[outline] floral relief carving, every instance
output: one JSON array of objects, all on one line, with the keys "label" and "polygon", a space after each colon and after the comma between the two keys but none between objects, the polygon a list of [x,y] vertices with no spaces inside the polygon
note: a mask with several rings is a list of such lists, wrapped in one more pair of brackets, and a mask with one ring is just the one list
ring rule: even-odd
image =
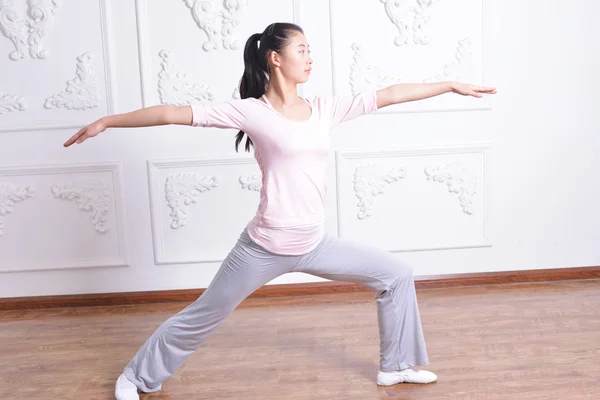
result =
[{"label": "floral relief carving", "polygon": [[206,33],[208,39],[203,45],[203,50],[208,52],[218,49],[221,44],[224,49],[231,50],[237,50],[240,46],[240,42],[233,36],[235,28],[239,27],[241,14],[248,6],[247,0],[226,0],[220,1],[221,6],[213,7],[217,1],[212,0],[184,0],[187,6],[191,9],[192,15],[198,27]]},{"label": "floral relief carving", "polygon": [[4,93],[0,93],[0,114],[16,111],[25,111],[28,107],[27,101],[22,97],[17,95]]},{"label": "floral relief carving", "polygon": [[207,101],[212,101],[215,97],[208,86],[195,84],[190,83],[187,74],[177,71],[177,66],[172,60],[171,55],[171,51],[164,49],[158,53],[162,60],[159,75],[158,89],[160,98],[162,104],[178,105],[180,106]]},{"label": "floral relief carving", "polygon": [[89,53],[85,53],[77,57],[76,77],[66,83],[67,87],[62,91],[46,99],[44,107],[48,109],[55,108],[65,108],[71,110],[84,110],[94,108],[99,105],[99,100],[98,79],[93,66],[93,56]]},{"label": "floral relief carving", "polygon": [[397,77],[381,75],[377,66],[367,63],[364,59],[361,43],[353,43],[351,47],[354,52],[352,63],[350,69],[350,85],[353,96],[363,91],[380,89],[393,84],[401,82],[401,78]]},{"label": "floral relief carving", "polygon": [[31,197],[35,191],[31,186],[19,187],[9,183],[0,183],[0,236],[3,236],[4,226],[4,216],[13,212],[13,206],[17,203],[21,202]]},{"label": "floral relief carving", "polygon": [[386,186],[392,183],[396,182],[405,177],[406,173],[402,168],[391,167],[383,165],[366,165],[355,168],[354,178],[354,190],[358,201],[357,205],[359,210],[357,215],[358,219],[363,219],[372,215],[375,196],[383,194]]},{"label": "floral relief carving", "polygon": [[478,179],[474,172],[469,170],[459,163],[438,166],[424,168],[427,176],[427,180],[446,184],[449,192],[455,194],[459,201],[461,207],[464,213],[469,215],[473,214],[473,210],[472,199],[476,192]]},{"label": "floral relief carving", "polygon": [[56,10],[61,4],[62,0],[27,0],[27,14],[23,19],[19,14],[14,0],[0,0],[0,32],[13,43],[15,50],[8,56],[11,60],[16,61],[25,58],[28,53],[31,58],[38,59],[46,59],[49,55],[47,50],[42,47],[42,40],[48,33],[53,23]]},{"label": "floral relief carving", "polygon": [[61,186],[55,185],[51,186],[51,191],[56,199],[61,199],[70,201],[74,201],[77,205],[79,210],[86,212],[91,213],[90,218],[95,230],[100,233],[104,233],[108,231],[107,224],[107,216],[109,211],[108,204],[108,192],[104,181],[100,180],[88,179]]},{"label": "floral relief carving", "polygon": [[395,46],[403,46],[409,43],[411,37],[414,44],[419,45],[428,45],[430,39],[424,33],[424,27],[430,21],[431,17],[429,13],[432,6],[440,0],[379,0],[384,4],[386,12],[392,23],[397,27],[399,34],[394,40]]},{"label": "floral relief carving", "polygon": [[260,191],[262,187],[262,177],[259,173],[254,175],[248,176],[240,176],[239,179],[242,189],[246,189],[256,191]]},{"label": "floral relief carving", "polygon": [[466,72],[471,60],[472,52],[471,46],[472,44],[470,38],[466,38],[459,41],[454,58],[444,66],[443,72],[439,74],[423,80],[424,83],[435,82],[449,80],[455,80],[460,81],[468,77]]},{"label": "floral relief carving", "polygon": [[188,209],[190,204],[196,203],[195,197],[204,192],[218,187],[217,177],[210,177],[200,176],[194,173],[178,173],[167,177],[165,187],[165,193],[168,206],[171,210],[171,228],[178,229],[186,224],[188,216]]}]

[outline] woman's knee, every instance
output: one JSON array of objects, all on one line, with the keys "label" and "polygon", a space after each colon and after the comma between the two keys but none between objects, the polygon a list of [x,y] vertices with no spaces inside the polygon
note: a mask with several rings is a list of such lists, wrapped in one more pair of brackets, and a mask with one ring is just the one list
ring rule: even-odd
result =
[{"label": "woman's knee", "polygon": [[388,272],[386,282],[390,287],[394,287],[400,282],[414,279],[412,266],[406,263],[396,259],[391,262]]}]

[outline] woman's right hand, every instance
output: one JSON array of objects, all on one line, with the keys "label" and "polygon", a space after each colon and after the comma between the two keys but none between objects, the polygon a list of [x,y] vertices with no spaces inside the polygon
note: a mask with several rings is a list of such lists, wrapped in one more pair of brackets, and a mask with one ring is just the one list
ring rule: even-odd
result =
[{"label": "woman's right hand", "polygon": [[106,125],[104,124],[102,118],[89,125],[81,129],[66,142],[62,145],[65,147],[68,147],[74,143],[80,144],[89,138],[96,136],[102,132],[106,129]]}]

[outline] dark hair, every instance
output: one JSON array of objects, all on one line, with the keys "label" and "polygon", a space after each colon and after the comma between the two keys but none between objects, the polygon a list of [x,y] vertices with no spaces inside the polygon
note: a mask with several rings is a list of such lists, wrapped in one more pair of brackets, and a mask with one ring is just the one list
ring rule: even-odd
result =
[{"label": "dark hair", "polygon": [[[281,53],[283,49],[288,43],[291,35],[296,32],[304,33],[301,27],[292,23],[273,23],[266,28],[262,33],[257,33],[250,36],[245,44],[244,53],[244,63],[245,69],[239,85],[240,97],[243,99],[252,97],[258,99],[267,91],[269,68],[267,60],[267,55],[270,50]],[[236,151],[245,134],[241,129],[236,136],[235,147]],[[245,150],[249,153],[252,142],[248,136],[245,146]]]}]

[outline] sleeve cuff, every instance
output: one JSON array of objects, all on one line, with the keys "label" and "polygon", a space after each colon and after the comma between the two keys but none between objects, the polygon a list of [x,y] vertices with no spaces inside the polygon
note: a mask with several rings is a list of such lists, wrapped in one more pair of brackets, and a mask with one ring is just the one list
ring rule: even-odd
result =
[{"label": "sleeve cuff", "polygon": [[200,126],[202,127],[206,126],[206,108],[204,104],[192,104],[194,105],[190,105],[192,112],[192,126],[196,127]]}]

